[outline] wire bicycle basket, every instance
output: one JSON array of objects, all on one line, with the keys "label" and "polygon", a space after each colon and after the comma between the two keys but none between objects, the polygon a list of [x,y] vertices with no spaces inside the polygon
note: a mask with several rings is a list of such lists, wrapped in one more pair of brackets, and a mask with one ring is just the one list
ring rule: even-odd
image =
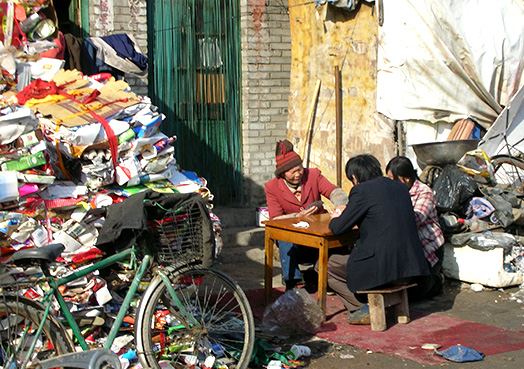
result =
[{"label": "wire bicycle basket", "polygon": [[166,211],[162,219],[149,220],[148,223],[151,234],[152,232],[154,246],[157,261],[161,264],[171,264],[182,265],[194,263],[202,263],[204,256],[203,221],[202,214],[199,208],[190,204],[184,204],[178,208]]}]

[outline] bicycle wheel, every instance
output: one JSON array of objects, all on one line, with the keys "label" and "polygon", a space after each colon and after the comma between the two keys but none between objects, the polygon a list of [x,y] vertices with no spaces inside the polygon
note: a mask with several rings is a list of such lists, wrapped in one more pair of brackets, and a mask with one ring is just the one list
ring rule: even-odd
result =
[{"label": "bicycle wheel", "polygon": [[[0,369],[22,368],[24,364],[30,367],[37,360],[42,360],[68,353],[74,352],[74,346],[64,328],[54,316],[49,315],[43,327],[42,333],[37,336],[36,332],[44,316],[43,306],[29,299],[17,296],[3,295],[0,300]],[[37,343],[27,362],[28,351],[33,341]]]},{"label": "bicycle wheel", "polygon": [[494,179],[497,184],[504,184],[511,185],[513,188],[522,189],[523,185],[524,177],[524,160],[512,156],[506,155],[499,155],[491,158],[492,163],[494,171]]},{"label": "bicycle wheel", "polygon": [[244,369],[249,363],[254,344],[254,323],[251,309],[245,294],[237,283],[220,271],[206,268],[185,270],[176,270],[170,273],[171,284],[180,303],[176,302],[159,276],[155,277],[144,294],[140,303],[136,325],[137,352],[143,366],[150,368],[161,368],[161,361],[169,361],[174,368],[201,368],[205,366],[211,368]]}]

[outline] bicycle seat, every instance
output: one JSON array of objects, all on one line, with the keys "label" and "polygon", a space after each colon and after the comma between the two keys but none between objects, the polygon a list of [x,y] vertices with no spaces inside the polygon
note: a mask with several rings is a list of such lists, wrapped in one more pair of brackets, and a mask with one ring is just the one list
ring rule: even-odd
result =
[{"label": "bicycle seat", "polygon": [[25,267],[33,265],[40,265],[43,261],[52,262],[56,260],[56,258],[60,256],[65,249],[65,246],[61,243],[56,243],[54,244],[50,244],[40,248],[25,249],[18,251],[13,255],[11,259],[13,263],[17,266],[21,267]]}]

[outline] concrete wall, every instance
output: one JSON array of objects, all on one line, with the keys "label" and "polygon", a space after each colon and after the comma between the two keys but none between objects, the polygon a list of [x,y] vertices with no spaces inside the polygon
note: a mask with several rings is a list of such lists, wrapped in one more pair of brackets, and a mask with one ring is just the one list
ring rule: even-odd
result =
[{"label": "concrete wall", "polygon": [[[376,156],[384,166],[395,153],[394,138],[394,123],[376,114],[376,91],[378,26],[375,12],[369,4],[363,3],[353,12],[327,5],[316,7],[314,2],[305,2],[301,0],[289,0],[290,10],[290,23],[292,39],[292,58],[288,130],[287,135],[303,158],[307,166],[320,168],[325,176],[333,182],[337,182],[337,164],[342,168],[342,187],[347,191],[351,186],[344,173],[345,164],[349,158],[357,154],[370,153]],[[336,108],[335,69],[337,65],[340,70],[342,110],[342,156],[340,162],[336,162]],[[314,93],[317,81],[321,81],[318,98],[314,101]]]}]

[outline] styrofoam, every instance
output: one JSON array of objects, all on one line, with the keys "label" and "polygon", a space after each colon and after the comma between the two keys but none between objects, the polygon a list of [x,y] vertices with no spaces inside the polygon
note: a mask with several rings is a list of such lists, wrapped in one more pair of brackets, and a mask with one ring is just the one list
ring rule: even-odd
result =
[{"label": "styrofoam", "polygon": [[478,283],[490,287],[497,288],[523,284],[523,274],[519,271],[514,273],[505,271],[503,267],[504,263],[504,250],[498,247],[491,250],[485,251],[472,248],[468,246],[456,247],[446,242],[442,268],[443,272],[446,277],[470,283]]}]

